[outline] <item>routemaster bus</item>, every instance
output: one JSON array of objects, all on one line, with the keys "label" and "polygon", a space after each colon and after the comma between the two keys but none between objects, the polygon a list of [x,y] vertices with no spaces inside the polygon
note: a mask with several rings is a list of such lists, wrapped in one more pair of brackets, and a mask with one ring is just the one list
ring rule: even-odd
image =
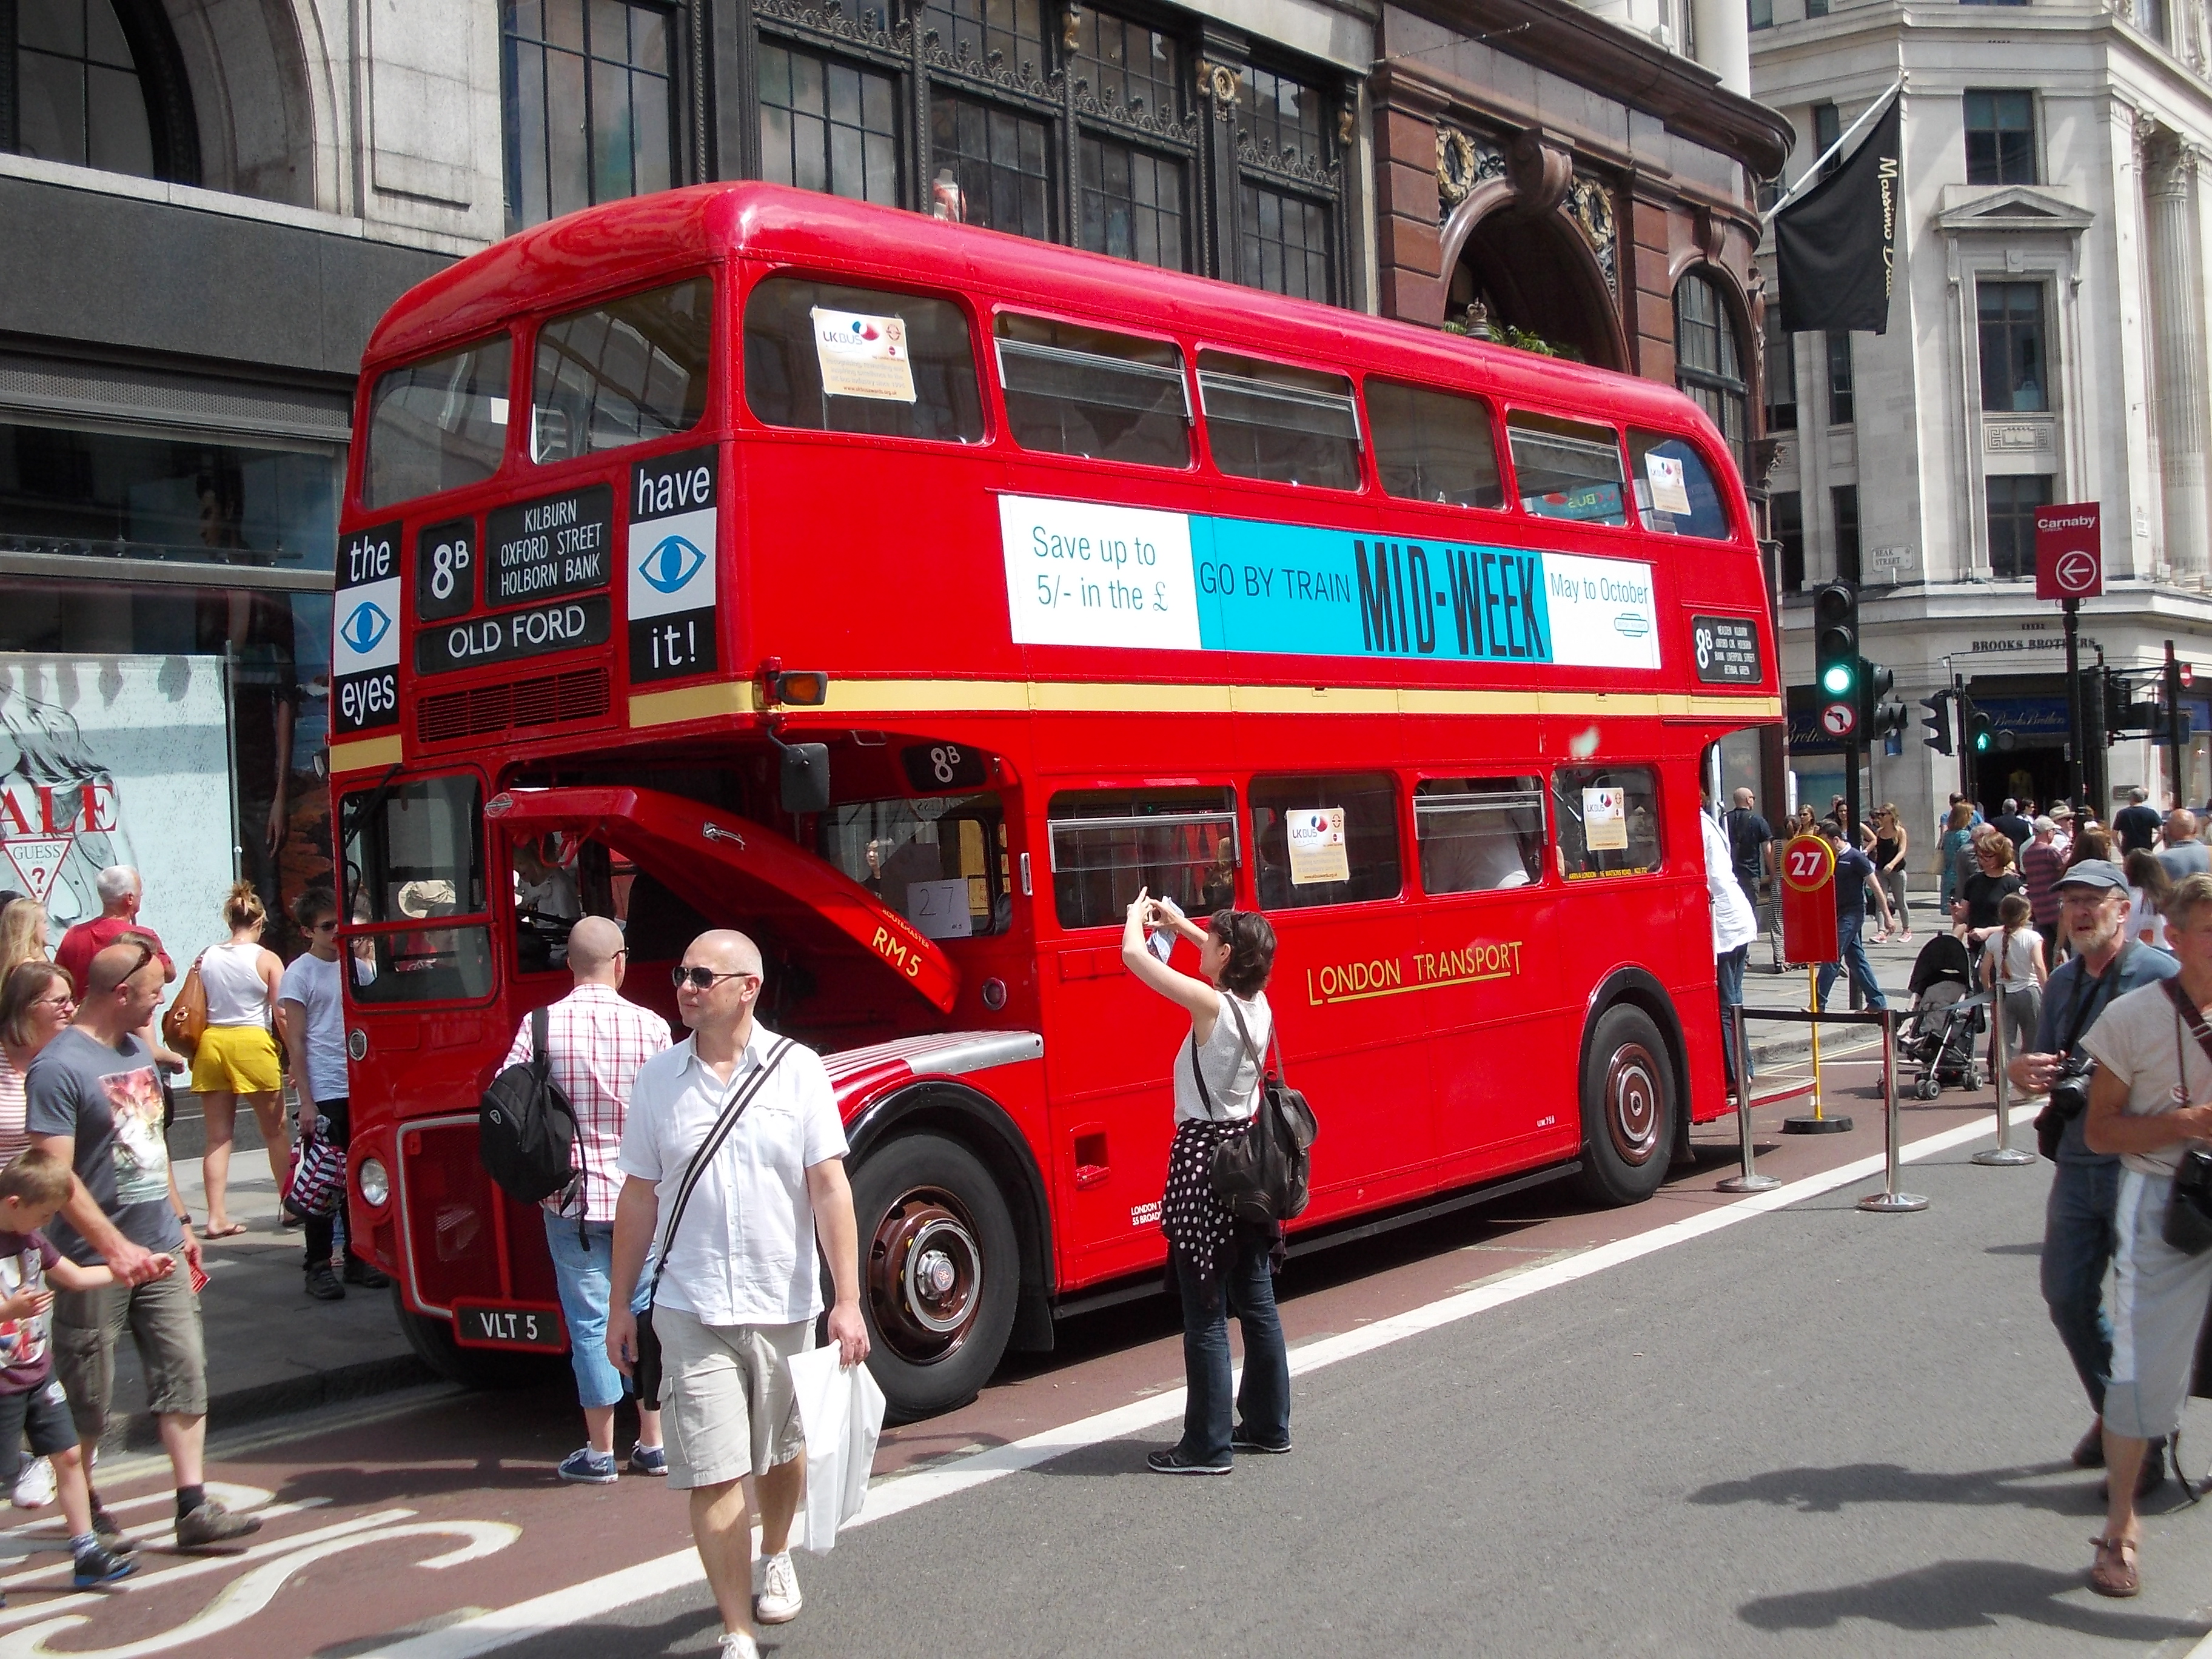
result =
[{"label": "routemaster bus", "polygon": [[456,264],[396,304],[367,350],[341,534],[331,696],[353,1111],[349,1218],[427,1358],[465,1378],[565,1341],[539,1215],[494,1187],[477,1160],[476,1103],[528,1010],[566,993],[565,930],[579,910],[616,917],[626,932],[629,994],[673,1016],[668,967],[706,927],[742,928],[766,958],[761,1018],[824,1052],[848,1130],[876,1371],[896,1412],[925,1414],[972,1397],[1008,1350],[1049,1347],[1057,1319],[1157,1285],[1177,1013],[1124,973],[1120,933],[1136,893],[1265,911],[1280,941],[1272,990],[1287,1070],[1322,1123],[1298,1247],[1569,1174],[1606,1204],[1648,1197],[1698,1122],[1727,1109],[1698,813],[1699,754],[1727,733],[1780,719],[1776,658],[1750,517],[1726,443],[1692,401],[1662,386],[1328,307],[814,193],[736,183],[653,194],[553,221]]}]

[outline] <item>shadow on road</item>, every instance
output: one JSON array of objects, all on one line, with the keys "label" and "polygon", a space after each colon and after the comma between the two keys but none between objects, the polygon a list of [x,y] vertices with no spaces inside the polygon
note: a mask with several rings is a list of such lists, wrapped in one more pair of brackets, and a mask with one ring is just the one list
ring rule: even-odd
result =
[{"label": "shadow on road", "polygon": [[2013,1561],[1957,1559],[1862,1583],[1759,1598],[1741,1605],[1738,1616],[1753,1627],[1771,1632],[1833,1628],[1847,1620],[1861,1620],[1904,1631],[1932,1633],[1996,1628],[2002,1619],[2018,1620],[2103,1640],[2141,1644],[2202,1633],[2204,1627],[2191,1621],[2081,1604],[2063,1598],[2086,1591],[2087,1548],[2081,1572],[2062,1572]]},{"label": "shadow on road", "polygon": [[1857,1463],[1827,1468],[1803,1468],[1773,1471],[1745,1480],[1716,1483],[1690,1493],[1688,1502],[1710,1506],[1759,1502],[1804,1513],[1838,1513],[1851,1504],[1912,1503],[1966,1508],[2004,1504],[2085,1516],[2101,1515],[2102,1504],[2094,1485],[2033,1486],[2019,1484],[2077,1472],[2069,1462],[1959,1472],[1918,1472],[1895,1464]]}]

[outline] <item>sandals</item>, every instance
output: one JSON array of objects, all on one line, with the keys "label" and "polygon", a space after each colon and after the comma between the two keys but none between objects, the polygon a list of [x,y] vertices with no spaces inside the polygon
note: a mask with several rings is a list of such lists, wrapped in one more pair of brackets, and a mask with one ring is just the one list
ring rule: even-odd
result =
[{"label": "sandals", "polygon": [[2131,1598],[2140,1594],[2141,1582],[2136,1559],[2139,1553],[2139,1540],[2096,1536],[2090,1540],[2097,1553],[2088,1575],[2089,1588],[2099,1595],[2113,1598]]},{"label": "sandals", "polygon": [[204,1229],[201,1237],[206,1240],[219,1240],[245,1234],[249,1230],[244,1222],[234,1222],[225,1226],[219,1228],[210,1226]]}]

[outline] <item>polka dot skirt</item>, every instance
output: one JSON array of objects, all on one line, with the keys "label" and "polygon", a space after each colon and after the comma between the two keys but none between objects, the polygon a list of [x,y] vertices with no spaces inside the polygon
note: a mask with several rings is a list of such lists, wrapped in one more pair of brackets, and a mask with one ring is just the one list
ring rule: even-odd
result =
[{"label": "polka dot skirt", "polygon": [[1171,1146],[1162,1209],[1162,1228],[1171,1246],[1190,1265],[1206,1298],[1211,1301],[1220,1265],[1231,1258],[1234,1218],[1212,1189],[1212,1170],[1215,1148],[1224,1139],[1247,1132],[1247,1123],[1192,1119],[1179,1125]]}]

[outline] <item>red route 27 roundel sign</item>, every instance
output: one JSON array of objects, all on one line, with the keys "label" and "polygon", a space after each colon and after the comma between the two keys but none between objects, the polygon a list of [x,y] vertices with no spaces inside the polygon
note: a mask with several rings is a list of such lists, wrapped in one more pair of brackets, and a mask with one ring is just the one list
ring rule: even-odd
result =
[{"label": "red route 27 roundel sign", "polygon": [[1832,962],[1838,957],[1838,914],[1833,886],[1836,864],[1833,848],[1824,836],[1808,832],[1794,836],[1780,849],[1778,869],[1781,878],[1779,895],[1784,957],[1796,963]]},{"label": "red route 27 roundel sign", "polygon": [[2102,594],[2100,503],[2091,502],[2041,507],[2036,510],[2036,596],[2039,599],[2077,600]]}]

